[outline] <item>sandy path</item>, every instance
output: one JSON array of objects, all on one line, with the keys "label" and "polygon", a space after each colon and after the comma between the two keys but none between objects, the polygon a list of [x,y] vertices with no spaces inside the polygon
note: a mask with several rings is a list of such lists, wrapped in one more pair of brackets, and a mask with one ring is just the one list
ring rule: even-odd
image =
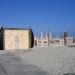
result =
[{"label": "sandy path", "polygon": [[75,73],[75,48],[61,47],[51,47],[47,48],[33,48],[32,51],[28,52],[25,53],[25,52],[18,54],[17,55],[21,58],[24,63],[31,64],[37,66],[43,70],[51,74],[52,75],[62,75],[64,73]]},{"label": "sandy path", "polygon": [[48,75],[47,72],[43,71],[36,66],[35,66],[31,64],[26,64],[22,63],[22,59],[21,59],[14,54],[16,53],[2,53],[4,54],[0,54],[0,75]]}]

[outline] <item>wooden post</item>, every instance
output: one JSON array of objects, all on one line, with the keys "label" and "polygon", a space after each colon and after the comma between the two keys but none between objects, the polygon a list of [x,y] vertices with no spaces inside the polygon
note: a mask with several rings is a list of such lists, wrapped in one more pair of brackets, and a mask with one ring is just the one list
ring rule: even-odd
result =
[{"label": "wooden post", "polygon": [[49,29],[48,32],[48,46],[50,46],[50,38]]},{"label": "wooden post", "polygon": [[65,33],[64,31],[64,45],[66,45],[67,41],[66,40],[67,35],[68,36],[66,31]]}]

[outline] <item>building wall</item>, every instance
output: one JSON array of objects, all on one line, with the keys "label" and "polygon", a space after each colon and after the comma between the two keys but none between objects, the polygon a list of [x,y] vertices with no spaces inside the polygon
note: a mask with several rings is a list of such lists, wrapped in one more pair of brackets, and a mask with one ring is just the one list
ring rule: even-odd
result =
[{"label": "building wall", "polygon": [[[5,30],[5,39],[4,37],[5,41],[4,39],[5,43],[5,49],[7,50],[14,49],[28,49],[29,47],[29,30]],[[16,42],[17,38],[19,42],[17,43],[19,43],[19,47],[17,48],[16,47]]]},{"label": "building wall", "polygon": [[3,50],[3,30],[0,30],[0,50]]}]

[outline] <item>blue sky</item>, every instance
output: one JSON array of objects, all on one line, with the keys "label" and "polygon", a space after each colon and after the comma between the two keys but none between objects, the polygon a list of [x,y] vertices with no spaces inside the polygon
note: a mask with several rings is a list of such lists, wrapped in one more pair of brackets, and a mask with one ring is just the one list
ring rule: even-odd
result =
[{"label": "blue sky", "polygon": [[25,27],[23,28],[28,27],[32,27],[32,28],[34,32],[35,33],[43,31],[44,32],[48,31],[48,29],[53,33],[61,33],[65,31],[74,33],[75,31],[75,0],[0,0],[0,25],[4,25],[6,27],[21,27],[21,28]]}]

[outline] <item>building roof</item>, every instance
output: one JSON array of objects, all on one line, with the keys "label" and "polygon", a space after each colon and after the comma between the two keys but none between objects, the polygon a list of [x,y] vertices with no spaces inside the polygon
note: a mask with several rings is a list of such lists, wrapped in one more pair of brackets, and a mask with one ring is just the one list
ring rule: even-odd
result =
[{"label": "building roof", "polygon": [[1,27],[0,30],[3,30],[1,29],[6,30],[30,30],[32,28],[7,28]]}]

